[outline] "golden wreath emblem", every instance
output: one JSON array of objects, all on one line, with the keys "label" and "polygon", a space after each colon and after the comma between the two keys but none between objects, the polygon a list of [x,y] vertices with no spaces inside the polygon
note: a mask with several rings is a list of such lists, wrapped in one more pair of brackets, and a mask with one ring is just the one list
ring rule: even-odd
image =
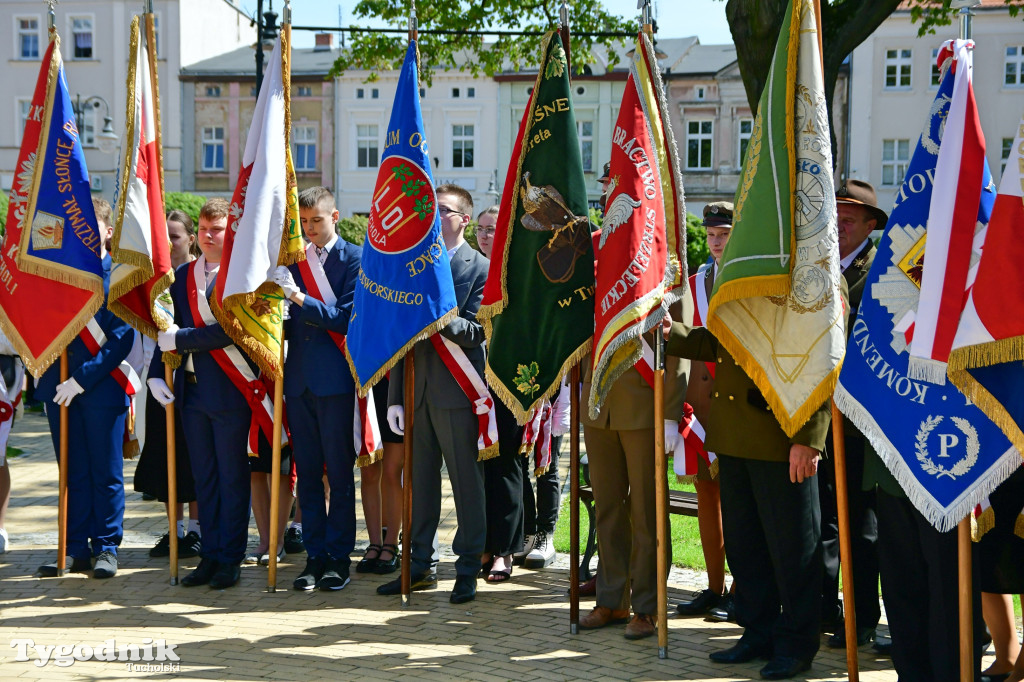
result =
[{"label": "golden wreath emblem", "polygon": [[916,436],[915,451],[917,458],[925,472],[938,478],[944,476],[955,479],[965,474],[976,464],[980,450],[980,443],[976,429],[966,419],[959,417],[950,417],[957,428],[966,438],[966,454],[949,469],[937,464],[930,458],[927,446],[927,442],[930,434],[943,420],[943,416],[929,416],[921,424]]}]

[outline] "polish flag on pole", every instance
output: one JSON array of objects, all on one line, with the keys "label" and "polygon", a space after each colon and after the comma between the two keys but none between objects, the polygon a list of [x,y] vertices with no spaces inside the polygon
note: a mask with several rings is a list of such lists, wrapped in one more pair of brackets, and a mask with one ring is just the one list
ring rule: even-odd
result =
[{"label": "polish flag on pole", "polygon": [[115,211],[115,225],[111,253],[113,263],[108,306],[110,310],[144,334],[153,338],[171,322],[167,312],[157,305],[157,299],[171,284],[173,276],[163,197],[163,176],[158,95],[156,80],[152,14],[146,16],[144,29],[140,25],[142,17],[134,16],[131,26],[127,99],[130,107],[124,138],[124,157]]},{"label": "polish flag on pole", "polygon": [[955,77],[950,106],[937,159],[929,212],[920,299],[910,349],[908,377],[941,385],[945,383],[946,368],[965,298],[973,244],[978,220],[985,166],[985,143],[972,86],[972,40],[947,41],[939,53],[940,62],[952,52]]}]

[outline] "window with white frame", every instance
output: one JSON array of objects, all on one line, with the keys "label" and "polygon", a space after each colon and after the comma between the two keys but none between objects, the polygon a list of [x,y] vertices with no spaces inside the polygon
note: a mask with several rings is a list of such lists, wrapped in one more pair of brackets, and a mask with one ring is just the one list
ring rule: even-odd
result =
[{"label": "window with white frame", "polygon": [[701,86],[695,87],[695,99],[700,100],[705,100],[705,87]]},{"label": "window with white frame", "polygon": [[1001,171],[1000,178],[1004,172],[1011,152],[1014,139],[1012,138],[1002,138],[1001,157]]},{"label": "window with white frame", "polygon": [[357,168],[376,168],[379,164],[379,127],[375,124],[359,124],[356,126]]},{"label": "window with white frame", "polygon": [[297,86],[297,96],[302,97],[308,97],[312,96],[312,86]]},{"label": "window with white frame", "polygon": [[1020,86],[1024,85],[1024,45],[1007,46],[1005,53],[1005,71],[1004,84],[1009,85]]},{"label": "window with white frame", "polygon": [[938,58],[939,48],[933,48],[931,52],[932,57],[931,62],[931,70],[930,83],[931,87],[937,87],[940,85],[941,77],[941,71],[938,64]]},{"label": "window with white frame", "polygon": [[475,87],[468,87],[467,90],[467,98],[475,98]]},{"label": "window with white frame", "polygon": [[224,171],[225,167],[225,152],[224,131],[224,127],[204,127],[202,130],[202,170],[209,172],[217,172]]},{"label": "window with white frame", "polygon": [[744,161],[747,149],[751,138],[753,127],[753,118],[740,118],[738,125],[738,159],[737,168],[741,167]]},{"label": "window with white frame", "polygon": [[474,168],[474,125],[462,124],[454,124],[452,127],[452,168]]},{"label": "window with white frame", "polygon": [[94,59],[94,32],[93,28],[94,22],[92,16],[73,16],[68,18],[71,25],[72,41],[72,57],[75,59]]},{"label": "window with white frame", "polygon": [[297,172],[306,172],[315,171],[317,167],[317,151],[318,133],[316,125],[299,125],[293,127],[292,134],[294,153],[294,167]]},{"label": "window with white frame", "polygon": [[885,89],[911,88],[912,49],[886,49],[885,60]]},{"label": "window with white frame", "polygon": [[714,124],[713,120],[692,120],[687,122],[687,168],[693,170],[708,170],[712,169],[713,133]]},{"label": "window with white frame", "polygon": [[910,159],[910,139],[882,139],[882,186],[898,186],[902,184]]},{"label": "window with white frame", "polygon": [[582,161],[582,170],[586,173],[593,172],[593,149],[594,125],[592,120],[581,120],[577,119],[578,137]]},{"label": "window with white frame", "polygon": [[19,99],[16,101],[17,111],[17,118],[18,122],[15,134],[15,141],[20,144],[29,116],[31,109],[31,99]]},{"label": "window with white frame", "polygon": [[16,36],[15,40],[16,58],[25,60],[38,59],[40,56],[40,48],[39,25],[40,21],[38,17],[19,17],[15,19],[16,25]]}]

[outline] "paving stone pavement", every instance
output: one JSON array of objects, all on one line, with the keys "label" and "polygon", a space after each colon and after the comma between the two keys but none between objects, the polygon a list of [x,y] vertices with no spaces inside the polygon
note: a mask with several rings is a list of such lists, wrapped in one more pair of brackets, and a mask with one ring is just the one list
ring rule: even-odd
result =
[{"label": "paving stone pavement", "polygon": [[[509,680],[756,680],[761,663],[720,667],[708,661],[707,653],[731,645],[741,633],[737,626],[669,616],[669,658],[659,660],[656,638],[632,642],[622,638],[622,625],[572,636],[568,631],[567,558],[542,571],[516,570],[512,581],[502,585],[479,584],[477,601],[456,607],[447,602],[455,575],[450,546],[455,527],[454,508],[446,478],[440,536],[443,545],[439,590],[414,593],[410,607],[402,608],[398,597],[379,597],[374,588],[387,578],[352,573],[352,583],[339,593],[295,592],[289,586],[304,564],[305,555],[290,555],[279,566],[278,591],[267,592],[267,568],[245,567],[239,585],[225,591],[169,585],[167,561],[149,559],[148,550],[167,527],[161,506],[131,491],[134,462],[125,462],[127,512],[118,576],[98,581],[79,573],[47,580],[33,575],[37,567],[55,557],[57,473],[45,418],[30,413],[16,424],[11,444],[26,452],[11,461],[12,498],[6,524],[12,548],[0,557],[0,679],[116,679],[148,676],[158,679],[308,680],[331,679],[400,680]],[[40,667],[40,655],[25,644],[30,661],[18,661],[14,639],[31,640],[36,645],[86,645],[99,649],[108,638],[123,646],[165,639],[179,659],[171,670],[157,662],[84,660],[62,667],[52,660]],[[823,645],[806,680],[846,680],[845,653],[828,650]],[[864,648],[860,654],[861,679],[867,682],[896,681],[890,661]],[[670,600],[673,604],[707,583],[703,573],[675,569],[670,577]],[[195,558],[181,561],[182,577],[195,565]],[[367,543],[365,528],[360,525],[360,547]],[[250,547],[256,543],[255,526],[250,527]],[[584,614],[594,603],[584,599],[581,609]]]}]

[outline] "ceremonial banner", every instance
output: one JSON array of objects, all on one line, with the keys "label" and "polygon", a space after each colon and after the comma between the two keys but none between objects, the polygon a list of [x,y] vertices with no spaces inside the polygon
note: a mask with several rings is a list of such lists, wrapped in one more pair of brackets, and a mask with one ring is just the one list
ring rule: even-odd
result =
[{"label": "ceremonial banner", "polygon": [[366,241],[363,247],[360,276],[356,284],[353,307],[347,334],[347,355],[360,396],[364,396],[417,341],[428,338],[449,323],[458,313],[448,254],[441,234],[440,221],[418,96],[416,42],[411,40],[400,75],[372,201]]},{"label": "ceremonial banner", "polygon": [[594,304],[595,326],[592,360],[593,374],[588,412],[595,419],[614,382],[642,357],[641,334],[660,324],[670,305],[688,293],[685,275],[685,224],[686,216],[675,141],[670,127],[669,112],[654,50],[649,37],[640,32],[614,133],[610,166],[611,183],[598,247]]},{"label": "ceremonial banner", "polygon": [[489,271],[478,319],[483,323],[488,340],[487,383],[521,424],[546,401],[554,400],[566,372],[583,358],[590,348],[593,325],[593,251],[585,181],[579,149],[567,59],[558,33],[550,32],[542,39],[540,68],[519,131],[504,185]]},{"label": "ceremonial banner", "polygon": [[297,188],[289,144],[290,116],[290,26],[285,24],[275,45],[261,86],[243,154],[241,170],[232,199],[220,271],[216,280],[213,310],[217,319],[228,334],[260,367],[268,377],[275,379],[282,377],[284,299],[282,290],[272,280],[275,268],[305,259],[304,246],[299,226]]},{"label": "ceremonial banner", "polygon": [[1024,118],[1022,118],[1002,176],[987,229],[978,234],[983,245],[965,308],[960,319],[948,365],[950,380],[1000,427],[1019,452],[1024,452],[1024,393],[1020,368],[1024,355],[1024,270],[1020,267],[1024,259]]},{"label": "ceremonial banner", "polygon": [[[869,274],[834,397],[840,409],[863,432],[918,510],[941,532],[951,530],[1021,464],[1021,458],[1002,431],[949,381],[938,385],[908,377],[909,353],[925,267],[924,250],[938,157],[951,101],[954,78],[946,63],[941,83],[929,113],[927,123],[912,157]],[[1008,386],[1024,386],[1024,367],[1018,362],[1002,367]],[[987,225],[994,189],[983,189],[977,210],[977,222]],[[992,181],[986,172],[980,182],[983,188]]]},{"label": "ceremonial banner", "polygon": [[153,338],[173,321],[156,302],[174,279],[164,210],[159,105],[155,65],[155,48],[148,36],[152,28],[152,15],[147,15],[147,32],[140,31],[140,17],[134,17],[131,26],[124,156],[114,214],[115,225],[111,253],[113,263],[108,306],[110,310],[144,334]]},{"label": "ceremonial banner", "polygon": [[787,435],[793,436],[831,395],[843,359],[845,340],[830,139],[814,5],[810,0],[792,0],[784,20],[771,69],[758,107],[735,202],[733,235],[724,251],[709,308],[707,326],[755,382]]},{"label": "ceremonial banner", "polygon": [[28,368],[37,379],[86,325],[103,304],[104,295],[100,237],[93,208],[88,173],[67,85],[56,32],[52,32],[50,44],[45,52],[29,112],[11,192],[5,232],[0,250],[0,326]]}]

